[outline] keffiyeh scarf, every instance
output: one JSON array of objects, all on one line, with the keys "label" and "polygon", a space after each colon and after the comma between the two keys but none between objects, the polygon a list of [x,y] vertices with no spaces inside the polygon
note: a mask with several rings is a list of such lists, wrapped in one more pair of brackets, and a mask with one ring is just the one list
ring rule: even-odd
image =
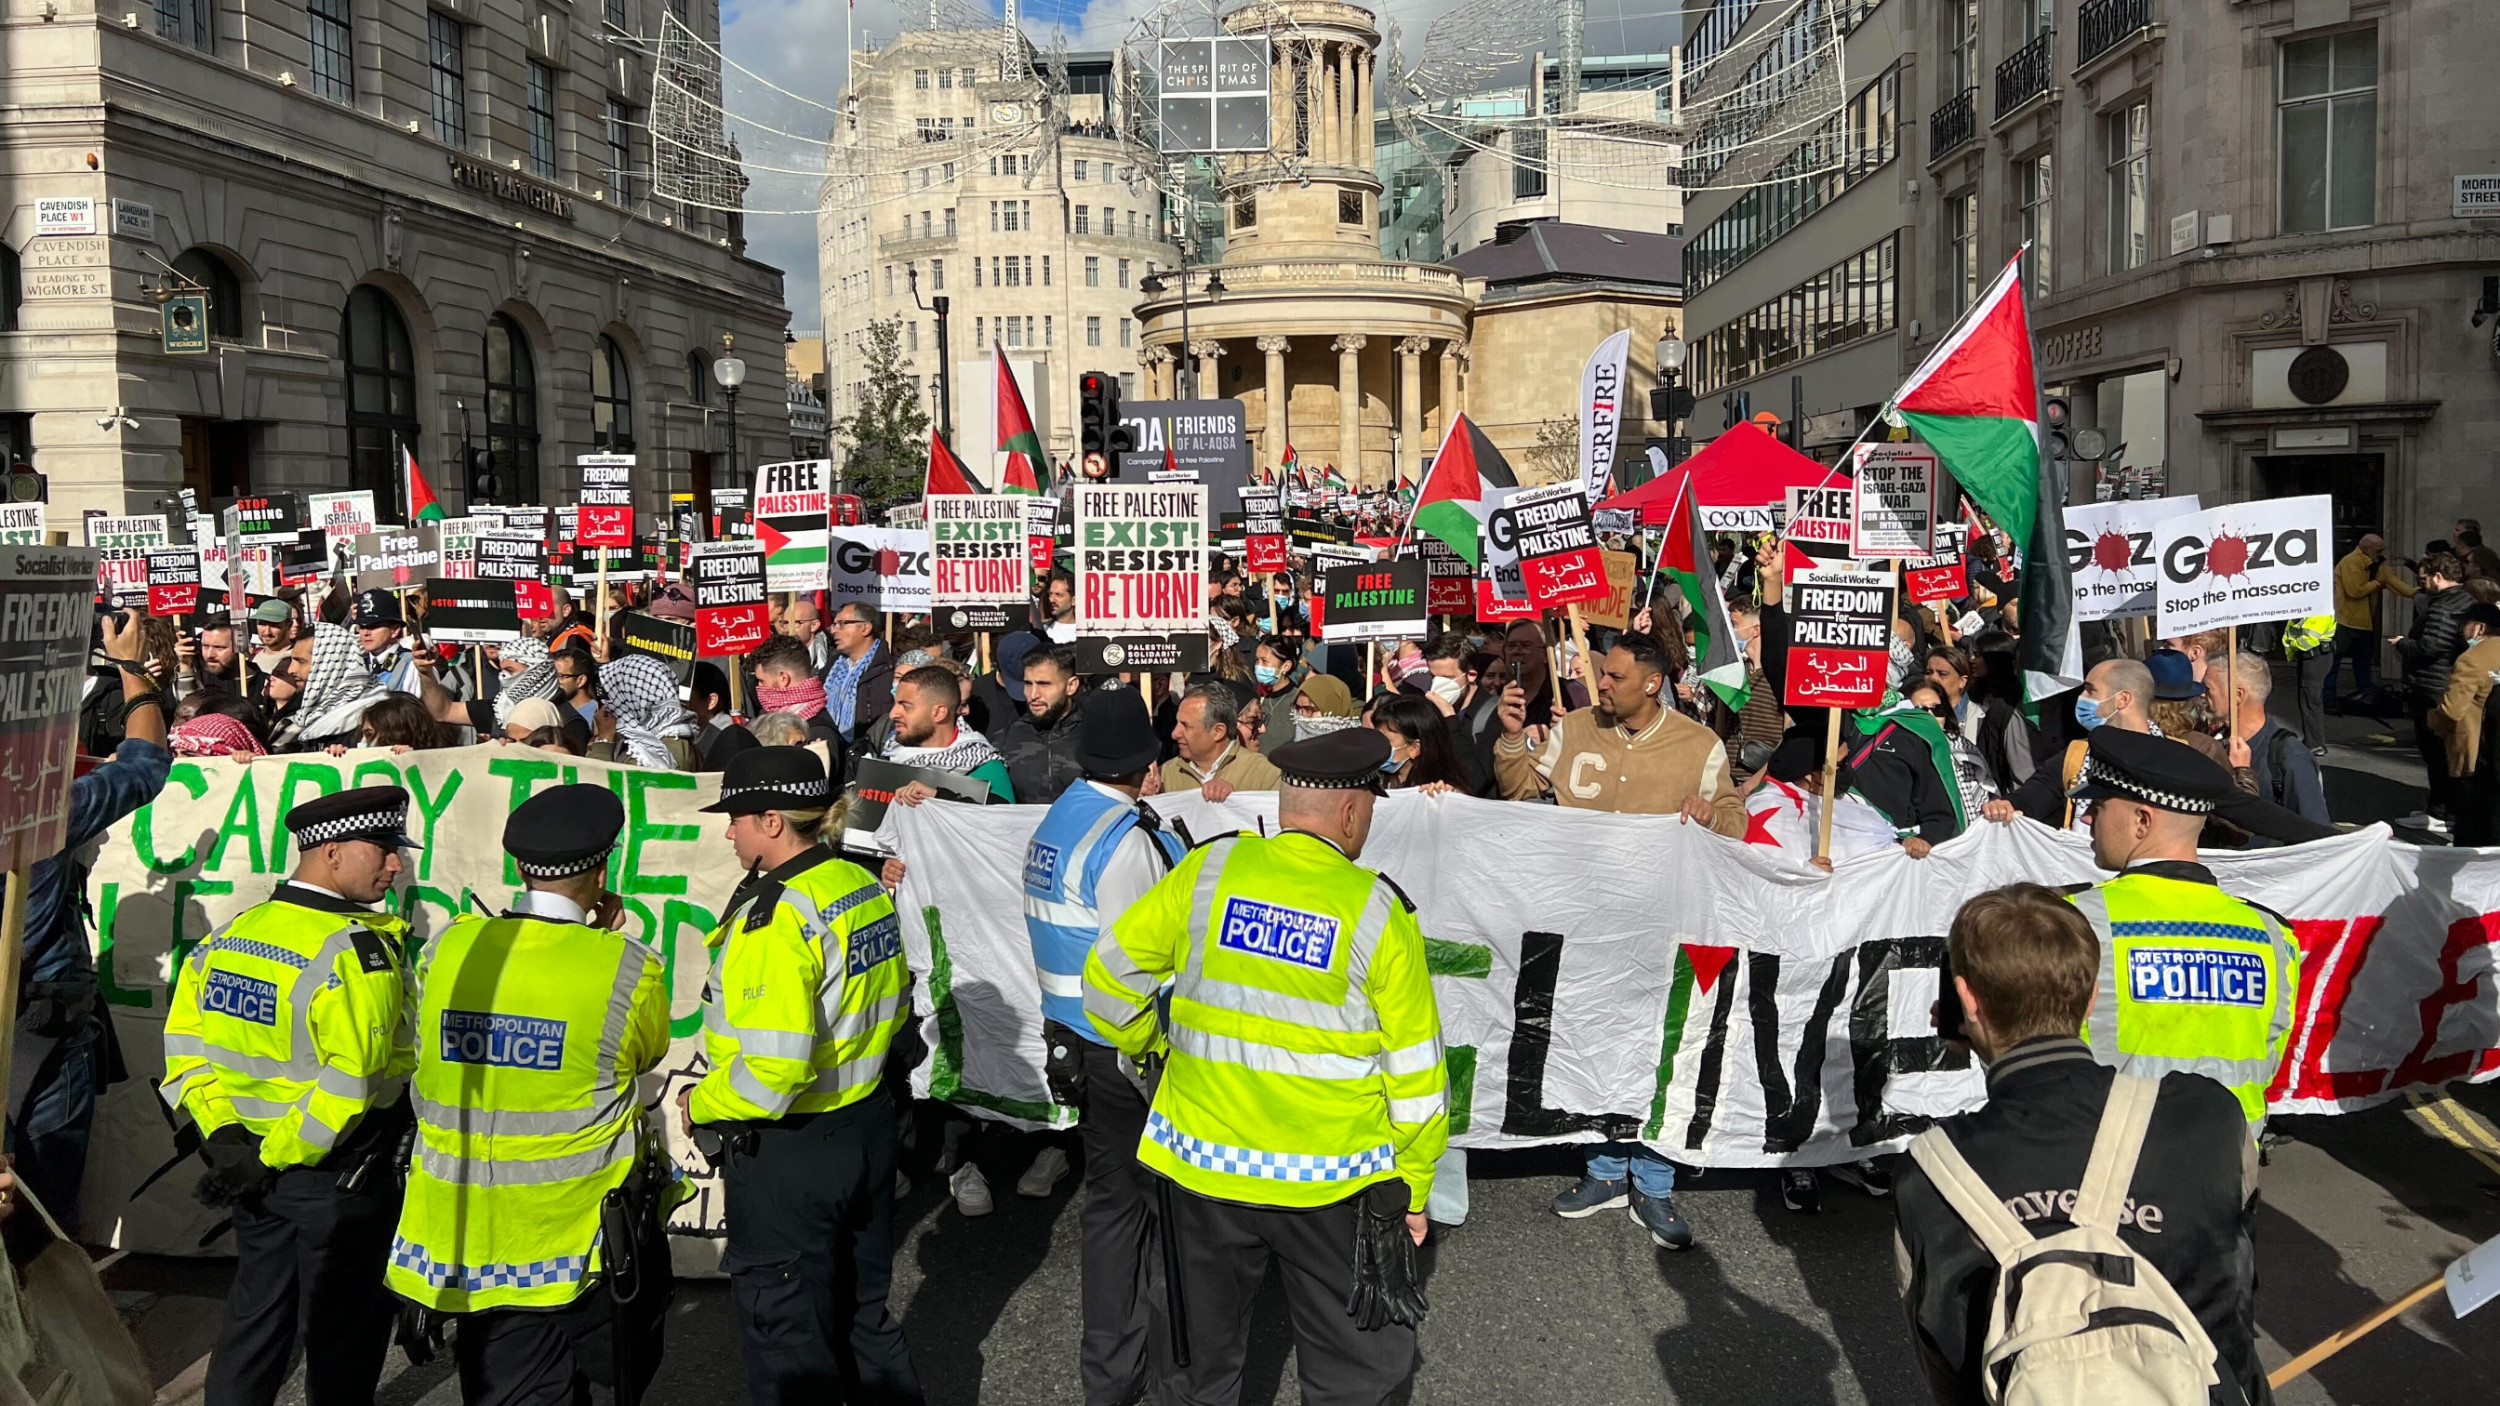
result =
[{"label": "keffiyeh scarf", "polygon": [[241,721],[224,713],[203,713],[172,728],[168,740],[169,749],[177,756],[202,757],[223,756],[238,752],[253,756],[266,755],[266,749]]},{"label": "keffiyeh scarf", "polygon": [[522,673],[549,662],[549,654],[545,643],[525,636],[498,646],[498,659],[505,663],[518,665],[517,673]]},{"label": "keffiyeh scarf", "polygon": [[963,774],[1000,757],[991,743],[979,732],[959,727],[955,741],[944,747],[916,747],[904,745],[889,737],[884,758],[895,763]]},{"label": "keffiyeh scarf", "polygon": [[513,709],[521,702],[531,700],[555,700],[559,690],[552,663],[542,661],[505,680],[493,701],[495,722],[499,728],[507,726]]},{"label": "keffiyeh scarf", "polygon": [[627,749],[634,764],[653,769],[673,769],[676,763],[665,742],[669,737],[694,737],[697,725],[679,697],[674,675],[661,661],[645,655],[630,655],[603,666],[599,677],[605,705],[616,722],[619,742]]},{"label": "keffiyeh scarf", "polygon": [[335,736],[357,730],[366,709],[387,694],[369,670],[355,634],[344,626],[323,622],[314,626],[314,646],[297,709],[282,730],[281,743]]}]

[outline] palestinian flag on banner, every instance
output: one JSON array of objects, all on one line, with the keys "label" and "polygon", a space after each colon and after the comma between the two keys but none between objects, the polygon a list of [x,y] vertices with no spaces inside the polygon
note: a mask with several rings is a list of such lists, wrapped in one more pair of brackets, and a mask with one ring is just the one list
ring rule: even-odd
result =
[{"label": "palestinian flag on banner", "polygon": [[993,345],[995,385],[995,444],[1008,457],[999,492],[1014,495],[1039,495],[1051,489],[1045,455],[1017,380],[999,345]]},{"label": "palestinian flag on banner", "polygon": [[2082,674],[2080,644],[2065,553],[2063,515],[2039,438],[2039,397],[2018,252],[1969,314],[1906,380],[1887,408],[1887,420],[1906,426],[1934,450],[1954,481],[2024,552],[2019,661],[2026,672],[2026,699],[2032,703],[2079,684]]},{"label": "palestinian flag on banner", "polygon": [[1699,662],[1702,682],[1732,711],[1741,711],[1750,699],[1750,686],[1746,661],[1727,610],[1701,521],[1689,471],[1683,481],[1663,537],[1656,569],[1679,587],[1691,608],[1695,631],[1695,655]]},{"label": "palestinian flag on banner", "polygon": [[444,520],[446,515],[410,450],[401,444],[403,490],[403,499],[408,509],[408,522],[413,523]]},{"label": "palestinian flag on banner", "polygon": [[971,476],[963,464],[933,428],[931,433],[929,459],[924,485],[924,498],[944,494],[978,494],[985,491]]},{"label": "palestinian flag on banner", "polygon": [[1490,507],[1486,500],[1489,489],[1517,487],[1516,475],[1502,454],[1465,414],[1455,415],[1418,497],[1409,528],[1435,537],[1481,571],[1480,527]]}]

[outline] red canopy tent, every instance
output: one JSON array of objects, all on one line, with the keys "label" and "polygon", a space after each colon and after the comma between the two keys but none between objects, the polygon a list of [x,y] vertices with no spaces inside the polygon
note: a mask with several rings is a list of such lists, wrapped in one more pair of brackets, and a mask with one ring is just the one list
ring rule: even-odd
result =
[{"label": "red canopy tent", "polygon": [[1818,462],[1787,447],[1767,432],[1747,422],[1729,429],[1681,465],[1639,487],[1601,500],[1596,509],[1634,511],[1643,526],[1664,526],[1670,522],[1676,500],[1688,476],[1692,478],[1705,530],[1723,532],[1769,530],[1768,510],[1784,504],[1789,487],[1814,487],[1847,480],[1846,472]]}]

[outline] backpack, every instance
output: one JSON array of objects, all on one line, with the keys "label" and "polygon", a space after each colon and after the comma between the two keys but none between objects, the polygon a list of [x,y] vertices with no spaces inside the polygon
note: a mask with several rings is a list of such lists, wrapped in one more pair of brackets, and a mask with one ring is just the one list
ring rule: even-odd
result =
[{"label": "backpack", "polygon": [[2121,1074],[2115,1076],[2071,1217],[2073,1228],[2046,1238],[2034,1237],[1968,1164],[1939,1126],[1915,1139],[1910,1154],[2000,1267],[1981,1358],[1983,1393],[1990,1406],[2203,1406],[2217,1377],[2215,1348],[2195,1316],[2160,1272],[2119,1238],[2116,1227],[2155,1102],[2158,1081]]}]

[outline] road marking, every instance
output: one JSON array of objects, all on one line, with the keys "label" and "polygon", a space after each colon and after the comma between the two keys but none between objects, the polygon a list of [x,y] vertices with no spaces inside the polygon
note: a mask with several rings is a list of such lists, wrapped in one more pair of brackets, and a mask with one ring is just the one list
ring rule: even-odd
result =
[{"label": "road marking", "polygon": [[[2417,1091],[2408,1093],[2408,1099],[2414,1112],[2441,1136],[2495,1173],[2500,1173],[2500,1159],[2491,1154],[2500,1150],[2500,1140],[2469,1111],[2456,1104],[2445,1094],[2429,1099]],[[2460,1127],[2471,1130],[2472,1136],[2460,1131]]]}]

